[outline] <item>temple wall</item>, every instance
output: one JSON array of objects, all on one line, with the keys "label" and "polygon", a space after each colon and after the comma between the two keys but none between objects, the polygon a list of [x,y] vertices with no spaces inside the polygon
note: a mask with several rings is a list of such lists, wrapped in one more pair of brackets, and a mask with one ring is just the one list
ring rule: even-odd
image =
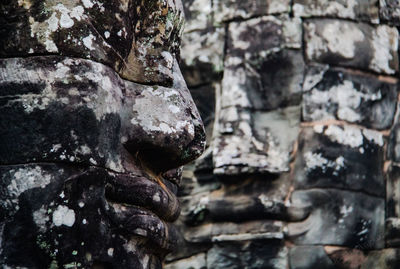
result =
[{"label": "temple wall", "polygon": [[303,0],[256,0],[252,1],[226,0],[184,0],[187,20],[181,54],[181,68],[205,124],[208,134],[208,148],[202,158],[185,168],[180,195],[183,211],[178,222],[182,235],[180,249],[167,258],[165,269],[274,268],[278,269],[323,268],[400,268],[400,138],[398,77],[399,73],[398,51],[400,18],[400,3],[390,0],[353,0],[349,1]]}]

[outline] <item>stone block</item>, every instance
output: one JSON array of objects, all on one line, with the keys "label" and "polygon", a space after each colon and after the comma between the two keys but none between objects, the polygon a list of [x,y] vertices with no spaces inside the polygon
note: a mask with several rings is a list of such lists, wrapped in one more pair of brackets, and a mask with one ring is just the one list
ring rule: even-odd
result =
[{"label": "stone block", "polygon": [[215,19],[216,23],[220,23],[228,21],[235,19],[245,19],[257,16],[272,14],[285,13],[289,13],[290,7],[290,0],[260,0],[248,1],[226,0],[213,0],[213,3],[215,15]]},{"label": "stone block", "polygon": [[347,1],[333,0],[293,0],[293,10],[294,16],[305,17],[328,17],[343,18],[347,19],[365,21],[373,23],[379,23],[379,15],[378,0],[361,1],[353,0]]},{"label": "stone block", "polygon": [[392,75],[396,73],[399,69],[398,54],[398,42],[399,34],[396,28],[385,25],[373,26],[366,24],[330,19],[313,19],[305,21],[304,26],[305,54],[308,60],[335,65],[344,66],[381,73]]},{"label": "stone block", "polygon": [[389,79],[385,80],[369,74],[354,72],[339,68],[330,68],[327,66],[311,66],[307,71],[303,88],[303,120],[308,121],[341,120],[362,125],[368,128],[377,129],[389,129],[392,124],[396,110],[398,85],[396,79]]},{"label": "stone block", "polygon": [[267,57],[271,53],[279,51],[284,48],[301,48],[301,23],[300,19],[283,16],[276,17],[272,16],[265,16],[261,17],[239,22],[233,22],[228,25],[227,50],[228,59],[226,61],[225,66],[240,61],[236,58],[230,59],[229,57],[236,57],[257,63],[260,57],[263,59]]},{"label": "stone block", "polygon": [[301,101],[301,96],[305,65],[301,52],[294,50],[283,50],[258,59],[258,63],[254,64],[244,64],[241,61],[238,65],[225,67],[222,85],[221,107],[226,107],[233,106],[268,111],[289,106],[299,105]]},{"label": "stone block", "polygon": [[208,83],[220,79],[223,69],[223,60],[225,32],[223,28],[209,28],[199,31],[194,31],[189,33],[185,33],[182,38],[181,57],[182,61],[181,66],[186,82],[190,88]]},{"label": "stone block", "polygon": [[382,171],[383,167],[383,156],[384,142],[382,134],[377,131],[350,126],[327,125],[327,126],[317,124],[312,127],[304,128],[300,135],[298,155],[296,159],[295,170],[295,180],[294,184],[296,189],[333,188],[363,192],[376,196],[384,197],[385,191],[385,183]]},{"label": "stone block", "polygon": [[221,110],[218,128],[219,133],[214,142],[215,147],[213,153],[214,173],[219,174],[230,175],[252,173],[263,173],[267,172],[274,173],[289,171],[290,154],[293,150],[293,146],[298,134],[300,117],[300,107],[295,106],[268,112],[258,112],[252,113],[248,110],[240,110],[235,107],[224,108]]},{"label": "stone block", "polygon": [[358,248],[367,250],[372,249],[379,249],[384,247],[384,199],[357,192],[347,191],[335,189],[315,189],[309,190],[296,190],[292,193],[291,202],[299,206],[311,206],[311,212],[307,219],[301,222],[294,223],[288,223],[288,237],[297,245],[331,245],[344,246],[352,248]]}]

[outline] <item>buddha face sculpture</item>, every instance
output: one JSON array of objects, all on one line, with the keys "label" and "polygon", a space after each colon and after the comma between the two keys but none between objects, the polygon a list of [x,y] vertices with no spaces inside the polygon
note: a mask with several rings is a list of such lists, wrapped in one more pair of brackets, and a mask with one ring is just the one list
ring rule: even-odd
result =
[{"label": "buddha face sculpture", "polygon": [[0,9],[0,59],[0,264],[5,268],[160,268],[162,259],[173,247],[178,238],[171,223],[179,216],[180,206],[175,195],[180,178],[181,166],[198,157],[204,149],[205,137],[203,125],[180,72],[177,61],[183,17],[182,6],[178,0],[113,0],[24,1],[7,1]]}]

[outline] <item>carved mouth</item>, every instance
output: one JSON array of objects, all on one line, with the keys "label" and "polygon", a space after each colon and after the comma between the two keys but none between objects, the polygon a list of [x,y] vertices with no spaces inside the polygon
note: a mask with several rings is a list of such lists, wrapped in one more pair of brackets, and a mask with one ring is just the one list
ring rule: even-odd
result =
[{"label": "carved mouth", "polygon": [[154,178],[125,174],[110,177],[106,185],[106,197],[110,206],[111,217],[118,227],[128,234],[143,237],[151,244],[162,251],[171,251],[176,244],[178,238],[176,230],[171,223],[177,219],[180,213],[180,205],[178,200],[174,193],[176,190],[177,186],[169,181],[161,178]]}]

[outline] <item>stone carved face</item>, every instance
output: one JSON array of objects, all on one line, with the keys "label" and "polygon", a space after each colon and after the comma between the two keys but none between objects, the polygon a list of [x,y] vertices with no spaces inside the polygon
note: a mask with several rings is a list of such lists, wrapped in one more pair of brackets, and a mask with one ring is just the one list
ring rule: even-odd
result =
[{"label": "stone carved face", "polygon": [[176,244],[177,236],[171,222],[179,216],[180,206],[175,195],[180,178],[181,166],[202,154],[205,143],[203,125],[183,79],[176,61],[183,19],[181,4],[177,1],[55,1],[43,1],[15,1],[1,8],[0,21],[4,38],[0,42],[0,172],[0,264],[14,268],[161,268],[161,258]]}]

